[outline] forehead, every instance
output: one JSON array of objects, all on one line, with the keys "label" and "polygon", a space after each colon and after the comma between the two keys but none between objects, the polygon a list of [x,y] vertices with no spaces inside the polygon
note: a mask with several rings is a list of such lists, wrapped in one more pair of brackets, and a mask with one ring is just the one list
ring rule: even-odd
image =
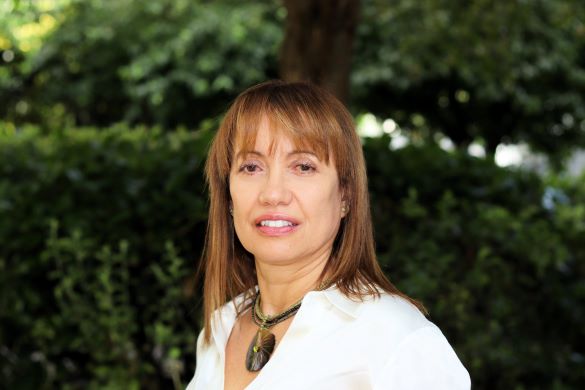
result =
[{"label": "forehead", "polygon": [[283,121],[265,114],[252,124],[237,127],[235,136],[234,153],[237,155],[255,151],[267,154],[273,156],[278,150],[290,152],[294,150],[313,153],[321,160],[328,163],[330,158],[329,143],[324,134],[311,128],[309,123],[300,124],[283,122]]}]

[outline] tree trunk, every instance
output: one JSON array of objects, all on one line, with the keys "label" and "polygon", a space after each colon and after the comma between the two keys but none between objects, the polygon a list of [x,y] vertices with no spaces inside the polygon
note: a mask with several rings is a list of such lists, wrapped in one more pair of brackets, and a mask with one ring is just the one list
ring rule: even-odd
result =
[{"label": "tree trunk", "polygon": [[285,37],[280,52],[280,77],[287,81],[309,81],[324,87],[336,95],[340,100],[347,102],[349,91],[349,79],[353,41],[355,31],[359,16],[360,0],[283,0],[288,13],[286,23]]}]

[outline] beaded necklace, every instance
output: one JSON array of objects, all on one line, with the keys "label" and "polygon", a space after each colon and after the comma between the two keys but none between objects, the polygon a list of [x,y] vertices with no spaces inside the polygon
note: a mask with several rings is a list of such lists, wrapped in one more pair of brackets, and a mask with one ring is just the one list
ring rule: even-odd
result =
[{"label": "beaded necklace", "polygon": [[[254,299],[251,313],[254,323],[260,327],[251,342],[246,355],[246,367],[248,371],[255,372],[261,370],[270,358],[275,346],[275,335],[269,331],[270,328],[296,314],[300,308],[304,297],[279,314],[273,316],[265,315],[261,310],[261,302],[260,291],[258,291]],[[317,290],[319,291],[324,289],[329,284],[323,281]]]}]

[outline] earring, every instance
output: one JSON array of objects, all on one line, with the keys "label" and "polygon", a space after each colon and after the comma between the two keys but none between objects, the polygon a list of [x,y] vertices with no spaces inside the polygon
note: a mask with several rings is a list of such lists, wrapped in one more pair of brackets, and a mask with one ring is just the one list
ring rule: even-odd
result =
[{"label": "earring", "polygon": [[342,215],[343,214],[345,215],[348,211],[349,208],[344,204],[341,208]]},{"label": "earring", "polygon": [[229,211],[230,215],[234,216],[233,215],[233,206],[229,206]]}]

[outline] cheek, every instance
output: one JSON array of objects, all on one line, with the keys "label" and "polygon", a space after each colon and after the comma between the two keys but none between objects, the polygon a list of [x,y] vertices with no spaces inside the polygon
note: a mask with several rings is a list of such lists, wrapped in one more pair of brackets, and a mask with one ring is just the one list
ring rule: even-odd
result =
[{"label": "cheek", "polygon": [[235,208],[244,209],[253,203],[255,195],[255,189],[251,183],[244,184],[242,181],[237,179],[230,181],[229,191],[230,189],[230,197]]},{"label": "cheek", "polygon": [[[336,186],[332,185],[330,186],[314,186],[310,191],[306,191],[302,194],[300,196],[304,201],[307,211],[311,214],[319,218],[334,219],[340,214],[341,196]],[[327,191],[322,189],[328,187],[330,188]]]},{"label": "cheek", "polygon": [[240,202],[239,201],[241,196],[241,184],[237,177],[230,175],[229,180],[229,188],[230,198],[232,202],[232,204],[236,204]]},{"label": "cheek", "polygon": [[244,185],[241,181],[236,178],[232,180],[231,179],[229,188],[231,201],[233,209],[233,216],[232,216],[236,234],[240,237],[248,231],[249,220],[255,201],[255,196],[253,188],[248,185]]}]

